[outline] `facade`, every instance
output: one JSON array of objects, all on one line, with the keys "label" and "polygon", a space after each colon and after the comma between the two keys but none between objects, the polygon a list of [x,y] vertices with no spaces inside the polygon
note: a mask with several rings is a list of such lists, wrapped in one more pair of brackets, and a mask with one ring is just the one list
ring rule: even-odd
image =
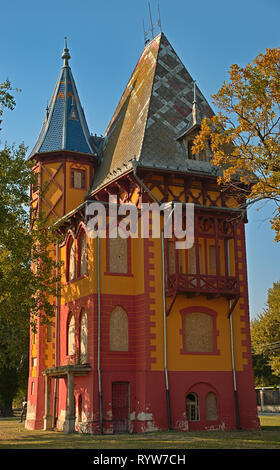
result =
[{"label": "facade", "polygon": [[[133,72],[103,137],[90,135],[69,64],[70,55],[66,45],[63,54],[63,66],[37,142],[30,156],[43,193],[31,192],[32,207],[47,214],[50,224],[57,223],[64,242],[54,247],[53,254],[62,263],[56,303],[56,316],[51,326],[38,325],[37,334],[30,337],[30,365],[26,427],[30,429],[48,429],[55,427],[66,432],[75,431],[97,433],[144,432],[158,430],[259,429],[251,356],[245,237],[246,214],[241,217],[238,195],[223,189],[216,183],[218,170],[210,164],[210,149],[199,155],[192,155],[192,141],[204,116],[211,116],[213,111],[165,36],[162,32],[146,46]],[[108,202],[111,195],[118,210],[131,202],[140,211],[143,203],[194,203],[194,246],[181,251],[175,248],[176,238],[152,237],[152,214],[147,223],[149,237],[121,238],[91,238],[86,227],[90,219],[87,208],[92,201],[103,204],[109,224]]]}]

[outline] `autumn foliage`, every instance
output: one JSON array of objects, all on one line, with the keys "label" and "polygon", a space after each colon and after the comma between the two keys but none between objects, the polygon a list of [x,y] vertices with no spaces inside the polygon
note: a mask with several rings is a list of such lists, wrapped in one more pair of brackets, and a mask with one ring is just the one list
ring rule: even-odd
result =
[{"label": "autumn foliage", "polygon": [[213,154],[212,164],[220,168],[221,172],[219,183],[233,186],[244,195],[247,204],[266,199],[273,200],[276,205],[271,222],[276,234],[275,240],[280,240],[280,129],[280,48],[266,49],[266,53],[259,54],[252,63],[243,68],[235,64],[231,66],[229,73],[230,79],[228,83],[224,83],[218,93],[213,96],[213,102],[219,112],[211,118],[203,118],[200,134],[195,138],[193,152],[198,153],[209,144]]}]

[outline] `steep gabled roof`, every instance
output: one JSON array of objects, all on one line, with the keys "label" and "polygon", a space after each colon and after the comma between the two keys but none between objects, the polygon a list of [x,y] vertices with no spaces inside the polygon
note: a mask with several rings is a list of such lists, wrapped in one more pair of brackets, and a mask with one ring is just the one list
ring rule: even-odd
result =
[{"label": "steep gabled roof", "polygon": [[30,158],[36,154],[61,150],[73,151],[83,153],[92,154],[93,150],[90,144],[90,135],[84,113],[79,98],[72,73],[68,61],[70,57],[69,51],[66,44],[62,56],[64,62],[49,106],[45,118],[38,140],[31,153]]},{"label": "steep gabled roof", "polygon": [[[187,171],[193,166],[199,171],[212,172],[210,163],[205,162],[187,161],[182,146],[177,138],[181,133],[192,126],[193,80],[171,45],[162,32],[146,46],[134,70],[104,135],[102,160],[94,179],[93,185],[89,194],[94,192],[120,175],[132,169],[134,158],[138,167],[165,169],[179,171]],[[214,113],[197,86],[196,88],[196,104],[201,116],[210,116]]]}]

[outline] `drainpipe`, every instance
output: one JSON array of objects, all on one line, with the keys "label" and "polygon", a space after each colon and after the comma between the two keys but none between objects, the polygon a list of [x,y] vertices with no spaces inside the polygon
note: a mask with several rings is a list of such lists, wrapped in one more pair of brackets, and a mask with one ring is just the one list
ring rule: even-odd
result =
[{"label": "drainpipe", "polygon": [[103,417],[102,396],[101,372],[100,362],[101,350],[101,340],[100,342],[101,336],[101,315],[100,288],[100,240],[98,234],[97,236],[97,267],[98,301],[98,358],[97,356],[98,362],[98,378],[99,400],[99,412],[100,430],[100,434],[103,434]]},{"label": "drainpipe", "polygon": [[[55,367],[59,366],[58,365],[58,313],[59,309],[58,298],[58,254],[59,252],[58,241],[56,241],[56,304],[55,325]],[[54,385],[54,389],[53,410],[53,421],[52,426],[54,429],[56,422],[56,413],[57,391],[57,378],[55,378]]]},{"label": "drainpipe", "polygon": [[[165,262],[164,245],[163,228],[161,232],[162,256],[162,285],[163,293],[162,291],[163,307],[163,322],[164,344],[164,372],[165,378],[166,400],[167,410],[168,426],[169,431],[172,429],[171,422],[170,394],[168,377],[167,360],[167,348],[166,325],[166,311],[165,288]],[[133,162],[133,174],[135,178],[139,183],[144,190],[149,193],[154,200],[160,205],[162,204],[152,192],[138,176],[136,173],[136,167],[137,163],[134,158]]]},{"label": "drainpipe", "polygon": [[[234,339],[233,325],[232,316],[233,311],[239,299],[237,296],[233,304],[231,299],[230,301],[229,299],[229,306],[230,308],[228,316],[230,325],[230,331],[231,353],[232,370],[233,378],[233,383],[234,395],[235,405],[236,419],[236,423],[237,429],[241,429],[240,422],[239,406],[238,395],[237,382],[236,377],[235,362]],[[228,266],[228,274],[230,274],[230,265],[229,240],[227,240],[227,244]]]},{"label": "drainpipe", "polygon": [[172,431],[171,418],[170,395],[169,388],[168,374],[167,363],[167,349],[166,326],[166,310],[165,287],[165,264],[164,243],[164,239],[163,232],[164,234],[163,228],[161,232],[162,252],[162,282],[163,296],[162,294],[163,300],[163,319],[164,341],[164,372],[165,376],[166,394],[167,411],[168,423],[168,429]]}]

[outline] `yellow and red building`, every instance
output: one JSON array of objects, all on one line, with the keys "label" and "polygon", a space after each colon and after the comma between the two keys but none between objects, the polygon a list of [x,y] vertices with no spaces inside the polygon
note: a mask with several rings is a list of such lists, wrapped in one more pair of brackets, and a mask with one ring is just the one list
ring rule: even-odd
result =
[{"label": "yellow and red building", "polygon": [[[210,149],[199,155],[191,154],[192,141],[199,129],[202,118],[214,113],[163,33],[146,45],[103,137],[90,135],[69,64],[70,55],[66,46],[63,52],[63,66],[37,142],[31,154],[42,192],[32,192],[32,207],[48,215],[50,224],[57,223],[65,241],[54,248],[54,255],[61,263],[59,289],[60,295],[53,299],[56,306],[56,316],[51,326],[39,325],[37,334],[30,337],[30,366],[26,428],[36,429],[56,427],[61,430],[99,433],[128,432],[143,432],[156,430],[255,429],[259,427],[252,369],[245,238],[246,214],[240,212],[238,196],[223,189],[217,183],[218,170],[210,164]],[[148,238],[91,238],[87,230],[89,203],[96,202],[103,205],[108,216],[109,197],[114,195],[116,208],[132,203],[140,211],[143,203],[189,203],[194,205],[194,243],[191,249],[179,250],[175,248],[176,238],[153,237],[150,216]]]}]

